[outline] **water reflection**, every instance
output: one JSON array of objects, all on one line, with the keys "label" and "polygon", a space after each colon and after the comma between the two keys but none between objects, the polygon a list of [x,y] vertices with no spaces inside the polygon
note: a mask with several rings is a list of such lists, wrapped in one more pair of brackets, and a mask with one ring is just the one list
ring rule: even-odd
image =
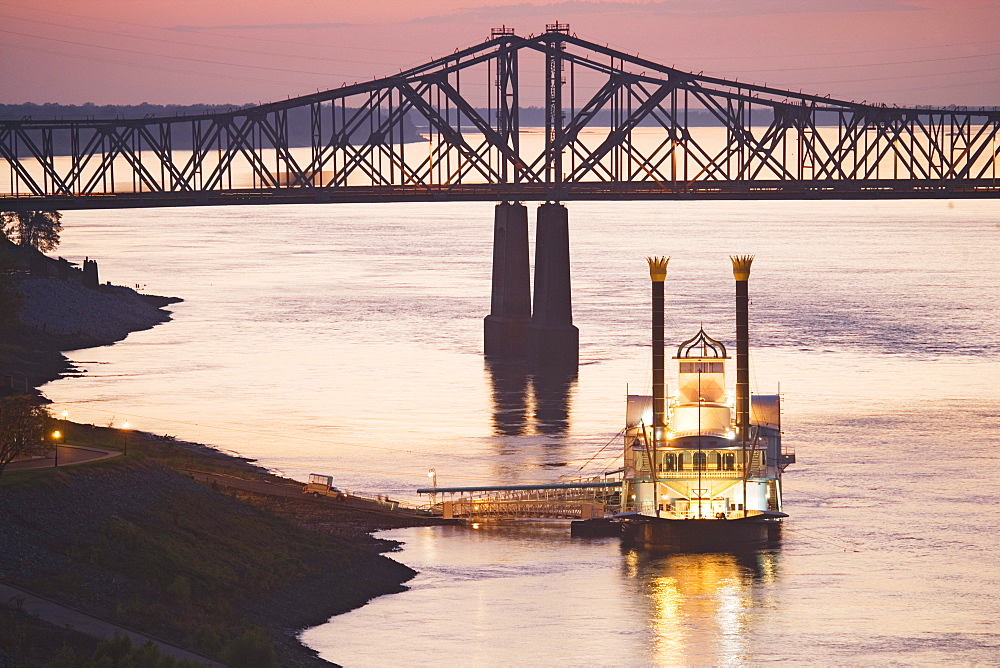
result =
[{"label": "water reflection", "polygon": [[524,434],[528,424],[528,376],[523,366],[498,363],[487,361],[486,366],[490,376],[493,408],[492,420],[494,432],[499,435],[515,436]]},{"label": "water reflection", "polygon": [[577,378],[575,373],[570,374],[546,371],[529,374],[524,365],[498,362],[487,360],[486,365],[491,384],[493,407],[493,422],[494,432],[499,435],[516,436],[537,434],[550,435],[564,434],[568,431],[571,406],[571,397]]},{"label": "water reflection", "polygon": [[547,372],[542,372],[531,376],[534,393],[534,418],[536,431],[541,434],[564,434],[569,428],[569,421],[571,392],[575,386],[577,378],[576,374],[570,374]]},{"label": "water reflection", "polygon": [[679,554],[657,554],[626,549],[624,555],[623,567],[625,578],[639,588],[649,607],[649,620],[655,663],[663,665],[692,664],[720,665],[746,662],[751,655],[749,641],[761,602],[768,585],[773,584],[779,573],[777,550],[745,553]]}]

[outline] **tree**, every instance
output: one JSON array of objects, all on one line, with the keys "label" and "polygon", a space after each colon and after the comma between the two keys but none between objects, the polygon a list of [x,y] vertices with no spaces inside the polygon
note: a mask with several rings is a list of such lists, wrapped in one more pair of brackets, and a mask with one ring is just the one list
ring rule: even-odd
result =
[{"label": "tree", "polygon": [[9,239],[22,246],[31,246],[42,252],[54,250],[58,245],[60,241],[59,235],[62,230],[61,220],[62,214],[57,211],[9,211],[2,213],[2,226],[3,232]]},{"label": "tree", "polygon": [[8,464],[17,456],[28,453],[33,446],[40,442],[49,413],[34,394],[16,394],[0,397],[0,476]]},{"label": "tree", "polygon": [[17,289],[15,277],[16,273],[16,266],[11,259],[0,255],[0,336],[4,335],[7,331],[12,329],[17,322],[20,314],[23,300],[21,293]]}]

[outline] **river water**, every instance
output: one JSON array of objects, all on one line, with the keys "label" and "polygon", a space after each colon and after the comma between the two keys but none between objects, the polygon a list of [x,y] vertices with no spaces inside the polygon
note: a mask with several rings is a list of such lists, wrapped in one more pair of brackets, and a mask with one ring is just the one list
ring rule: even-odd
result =
[{"label": "river water", "polygon": [[295,479],[323,471],[349,489],[412,498],[433,467],[440,485],[538,482],[615,467],[626,392],[649,391],[648,254],[672,256],[667,281],[667,340],[680,343],[701,326],[728,345],[734,338],[732,277],[727,254],[756,254],[751,283],[752,391],[784,394],[784,443],[795,447],[798,461],[785,474],[786,531],[780,548],[748,555],[651,555],[622,550],[614,539],[570,540],[566,524],[410,529],[387,534],[406,543],[396,558],[420,571],[409,592],[387,597],[304,633],[303,639],[327,658],[347,665],[728,664],[773,661],[851,664],[997,664],[1000,648],[1000,566],[996,538],[1000,433],[1000,203],[968,201],[569,203],[575,322],[581,329],[581,368],[576,378],[533,378],[483,365],[482,320],[489,308],[492,204],[327,205],[66,213],[61,255],[99,259],[102,279],[182,298],[172,321],[110,347],[71,353],[87,375],[49,383],[44,392],[75,420],[119,424],[204,442],[248,456]]}]

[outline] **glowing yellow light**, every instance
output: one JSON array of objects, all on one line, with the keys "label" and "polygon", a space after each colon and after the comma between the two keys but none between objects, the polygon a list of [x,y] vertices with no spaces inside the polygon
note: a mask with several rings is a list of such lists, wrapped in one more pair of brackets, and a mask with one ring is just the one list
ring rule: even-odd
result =
[{"label": "glowing yellow light", "polygon": [[61,438],[61,432],[57,430],[52,433],[52,437],[53,439],[57,439]]},{"label": "glowing yellow light", "polygon": [[473,523],[471,526],[472,529],[478,529],[480,528],[480,524],[478,523]]},{"label": "glowing yellow light", "polygon": [[726,433],[726,438],[730,439],[728,440],[732,440],[734,439],[736,435],[735,431],[729,429]]},{"label": "glowing yellow light", "polygon": [[123,424],[123,429],[129,429],[130,425],[128,421],[125,421]]},{"label": "glowing yellow light", "polygon": [[64,410],[61,412],[61,416],[63,420],[66,420],[67,419],[69,414],[68,411],[69,410]]}]

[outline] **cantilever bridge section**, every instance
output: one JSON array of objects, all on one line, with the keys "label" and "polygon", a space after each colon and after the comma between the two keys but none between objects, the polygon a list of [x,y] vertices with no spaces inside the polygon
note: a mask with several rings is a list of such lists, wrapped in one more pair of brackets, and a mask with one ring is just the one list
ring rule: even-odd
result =
[{"label": "cantilever bridge section", "polygon": [[283,101],[207,115],[125,119],[54,121],[32,119],[0,121],[0,205],[6,210],[325,202],[538,201],[722,198],[748,199],[997,197],[1000,109],[898,108],[845,101],[689,73],[578,38],[557,23],[538,36],[521,37],[506,29],[495,30],[489,40],[395,75]]}]

